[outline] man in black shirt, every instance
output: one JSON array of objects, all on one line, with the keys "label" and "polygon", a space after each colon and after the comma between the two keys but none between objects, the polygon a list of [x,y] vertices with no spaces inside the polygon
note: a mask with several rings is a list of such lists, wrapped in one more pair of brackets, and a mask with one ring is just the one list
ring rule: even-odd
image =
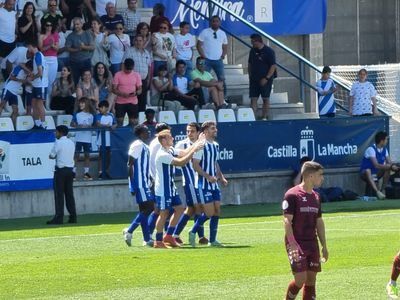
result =
[{"label": "man in black shirt", "polygon": [[269,99],[272,88],[273,80],[277,76],[276,69],[275,52],[269,47],[264,44],[262,38],[259,34],[253,34],[250,36],[253,47],[250,52],[248,62],[248,70],[249,76],[251,105],[256,116],[257,110],[257,101],[260,95],[263,100],[262,119],[267,120],[269,105]]}]

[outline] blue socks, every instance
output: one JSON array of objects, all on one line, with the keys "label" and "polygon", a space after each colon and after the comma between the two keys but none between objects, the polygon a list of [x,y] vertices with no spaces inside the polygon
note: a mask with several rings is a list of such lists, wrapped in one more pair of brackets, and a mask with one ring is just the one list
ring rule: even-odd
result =
[{"label": "blue socks", "polygon": [[[204,236],[204,227],[202,224],[198,229],[197,233],[198,233],[199,238],[205,237]],[[198,221],[196,220],[202,215],[195,215],[194,218],[194,222]],[[208,216],[206,220],[207,222],[208,218]]]},{"label": "blue socks", "polygon": [[173,226],[169,226],[167,229],[166,234],[168,235],[172,235],[174,233],[175,229],[175,227]]},{"label": "blue socks", "polygon": [[189,215],[183,214],[180,219],[175,230],[173,234],[176,236],[179,236],[187,224],[188,220],[189,222],[190,217]]},{"label": "blue socks", "polygon": [[203,226],[203,225],[207,219],[207,217],[204,213],[199,217],[198,218],[193,227],[191,231],[193,233],[198,233],[200,227]]},{"label": "blue socks", "polygon": [[143,218],[140,225],[141,225],[143,236],[144,241],[147,242],[151,239],[151,237],[149,231],[147,216],[144,218]]},{"label": "blue socks", "polygon": [[162,232],[160,233],[156,233],[156,241],[162,242],[163,238],[163,233]]},{"label": "blue socks", "polygon": [[133,232],[141,223],[143,219],[146,219],[146,217],[144,213],[141,212],[140,211],[132,222],[128,229],[129,234],[130,233],[134,233]]},{"label": "blue socks", "polygon": [[218,228],[219,216],[212,216],[210,219],[210,225],[209,223],[210,229],[210,238],[209,242],[211,243],[216,241],[216,239]]},{"label": "blue socks", "polygon": [[152,235],[154,231],[157,219],[159,215],[160,214],[158,214],[153,211],[150,215],[148,219],[148,226],[149,234]]}]

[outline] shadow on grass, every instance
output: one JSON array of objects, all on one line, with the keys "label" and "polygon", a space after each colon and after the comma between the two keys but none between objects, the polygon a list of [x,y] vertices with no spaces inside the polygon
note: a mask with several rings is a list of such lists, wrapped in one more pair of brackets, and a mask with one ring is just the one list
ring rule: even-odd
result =
[{"label": "shadow on grass", "polygon": [[185,246],[177,249],[186,250],[199,250],[220,249],[239,249],[252,248],[252,246],[248,245],[236,245],[232,243],[230,244],[225,242],[223,247],[215,247],[203,246],[195,247]]},{"label": "shadow on grass", "polygon": [[[41,217],[14,219],[6,219],[0,220],[0,231],[23,230],[31,229],[32,230],[37,229],[84,226],[91,226],[121,224],[123,226],[129,224],[137,212],[127,212],[125,213],[103,214],[94,214],[78,216],[78,224],[48,225],[44,224],[52,217]],[[333,213],[346,212],[350,213],[355,212],[362,212],[380,210],[385,210],[400,209],[400,200],[386,200],[366,202],[358,200],[354,201],[348,201],[328,203],[322,203],[322,209],[324,213]],[[231,205],[222,206],[222,214],[221,218],[227,219],[232,218],[266,217],[279,216],[282,214],[280,203],[267,203],[267,204]],[[68,219],[65,216],[65,221]]]}]

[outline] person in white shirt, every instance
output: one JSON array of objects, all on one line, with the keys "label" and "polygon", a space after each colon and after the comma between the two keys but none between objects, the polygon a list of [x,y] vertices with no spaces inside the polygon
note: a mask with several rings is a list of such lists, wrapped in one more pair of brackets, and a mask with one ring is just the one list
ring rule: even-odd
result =
[{"label": "person in white shirt", "polygon": [[[93,180],[89,172],[90,160],[90,156],[92,136],[92,131],[77,131],[75,135],[76,149],[75,161],[77,162],[79,158],[80,152],[84,151],[84,173],[83,178],[86,180]],[[90,99],[86,97],[83,97],[78,100],[79,111],[73,115],[73,118],[71,124],[72,127],[83,128],[91,128],[94,123],[94,109],[91,104]],[[76,168],[74,168],[74,176],[75,178]]]},{"label": "person in white shirt", "polygon": [[56,126],[56,140],[49,156],[50,159],[55,159],[54,184],[55,208],[55,216],[46,223],[49,225],[63,224],[64,208],[64,195],[65,199],[66,207],[69,213],[69,218],[68,223],[77,223],[77,218],[75,202],[73,191],[73,177],[74,157],[75,147],[74,142],[67,138],[69,128],[64,125]]},{"label": "person in white shirt", "polygon": [[0,62],[4,58],[15,48],[16,26],[16,11],[14,10],[15,6],[15,0],[6,0],[3,7],[0,7]]},{"label": "person in white shirt", "polygon": [[190,23],[184,21],[179,24],[180,29],[180,33],[175,35],[176,49],[177,55],[176,60],[183,60],[186,64],[186,71],[185,75],[189,77],[193,69],[193,49],[196,44],[194,36],[189,33],[190,29]]},{"label": "person in white shirt", "polygon": [[223,61],[227,53],[228,43],[227,37],[224,31],[220,29],[221,20],[220,20],[219,16],[213,16],[210,21],[210,27],[203,30],[200,34],[198,38],[197,45],[197,49],[201,57],[205,58],[206,64],[206,69],[209,73],[212,68],[217,75],[218,81],[224,81],[224,93],[226,96],[226,89],[225,78],[224,65]]},{"label": "person in white shirt", "polygon": [[350,92],[349,105],[349,114],[353,116],[360,116],[377,115],[378,113],[377,104],[376,99],[377,93],[373,84],[367,81],[367,69],[361,69],[358,73],[359,80],[354,83],[352,87]]},{"label": "person in white shirt", "polygon": [[[155,198],[160,212],[156,225],[156,240],[154,244],[154,248],[159,248],[180,247],[180,246],[172,235],[184,209],[176,188],[173,177],[174,177],[175,166],[181,167],[187,164],[195,152],[201,149],[204,145],[204,138],[203,138],[196,142],[184,152],[176,153],[174,148],[172,148],[174,139],[171,134],[170,130],[164,130],[158,134],[158,140],[162,147],[157,153],[156,158]],[[169,224],[165,236],[163,236],[165,223],[170,213],[170,209],[174,209],[174,213],[171,215]]]}]

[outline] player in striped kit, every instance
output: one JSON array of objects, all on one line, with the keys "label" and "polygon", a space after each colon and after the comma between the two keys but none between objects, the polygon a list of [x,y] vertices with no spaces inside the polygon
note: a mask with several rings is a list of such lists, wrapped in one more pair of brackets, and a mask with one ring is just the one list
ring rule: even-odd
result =
[{"label": "player in striped kit", "polygon": [[[21,96],[23,91],[23,84],[29,83],[28,72],[18,65],[13,68],[13,69],[9,77],[5,83],[3,91],[1,95],[0,110],[0,116],[7,102],[12,107],[12,111],[11,118],[15,127],[16,119],[18,115],[18,96]],[[32,70],[32,61],[27,61],[26,66],[27,70],[30,71]]]},{"label": "player in striped kit", "polygon": [[45,129],[43,123],[45,119],[45,109],[44,104],[46,100],[47,96],[47,92],[49,83],[48,78],[48,67],[44,55],[36,48],[34,49],[33,66],[33,73],[32,88],[33,86],[32,95],[33,99],[32,100],[33,116],[35,124],[33,128],[36,129]]},{"label": "player in striped kit", "polygon": [[[180,219],[173,235],[178,243],[183,244],[183,243],[179,236],[182,231],[191,217],[194,216],[195,223],[200,216],[202,211],[201,204],[198,197],[197,192],[197,184],[198,176],[194,169],[191,160],[186,165],[182,167],[182,181],[185,193],[187,207],[184,213]],[[178,142],[175,147],[177,149],[186,149],[190,147],[193,143],[197,141],[200,132],[200,128],[199,124],[193,122],[188,124],[186,128],[187,138],[183,140]],[[205,227],[201,226],[198,231],[199,239],[199,244],[208,244],[208,239],[204,235],[204,228]]]},{"label": "player in striped kit", "polygon": [[330,66],[325,66],[322,71],[321,79],[317,81],[316,86],[318,92],[319,112],[319,116],[330,117],[334,117],[336,112],[336,108],[335,103],[334,94],[337,90],[336,85],[332,79],[330,78],[331,70]]},{"label": "player in striped kit", "polygon": [[142,229],[144,242],[143,243],[144,246],[153,246],[153,242],[151,239],[148,227],[148,217],[154,209],[154,197],[149,188],[150,179],[149,170],[149,163],[150,153],[149,148],[145,143],[149,137],[149,131],[146,125],[137,125],[134,130],[135,134],[138,139],[134,141],[131,145],[128,153],[129,157],[128,163],[129,173],[129,186],[131,194],[136,196],[136,201],[139,207],[139,212],[132,222],[131,225],[123,230],[124,239],[127,245],[131,246],[132,235],[135,229],[140,225]]},{"label": "player in striped kit", "polygon": [[[204,146],[204,139],[200,139],[185,151],[181,151],[178,153],[172,148],[174,139],[171,134],[170,130],[164,130],[158,134],[158,139],[162,147],[157,153],[156,160],[155,197],[160,213],[156,223],[156,241],[153,246],[156,248],[168,248],[169,246],[176,247],[180,246],[175,240],[172,235],[175,231],[175,227],[183,211],[183,207],[175,186],[174,179],[175,166],[181,167],[187,164],[192,158],[193,154]],[[172,214],[168,228],[165,236],[163,238],[163,229],[171,207],[174,209],[174,213]],[[177,157],[180,153],[181,157]]]},{"label": "player in striped kit", "polygon": [[195,248],[195,236],[199,229],[209,217],[210,219],[210,231],[209,246],[218,247],[224,246],[216,239],[218,229],[218,225],[220,213],[220,203],[221,195],[218,183],[217,184],[218,179],[225,187],[228,183],[218,165],[219,145],[215,140],[217,136],[217,129],[215,121],[207,121],[202,124],[202,130],[206,139],[206,142],[203,150],[196,153],[193,159],[193,166],[199,176],[198,181],[198,189],[200,201],[203,205],[204,213],[198,218],[189,234],[189,243]]}]

